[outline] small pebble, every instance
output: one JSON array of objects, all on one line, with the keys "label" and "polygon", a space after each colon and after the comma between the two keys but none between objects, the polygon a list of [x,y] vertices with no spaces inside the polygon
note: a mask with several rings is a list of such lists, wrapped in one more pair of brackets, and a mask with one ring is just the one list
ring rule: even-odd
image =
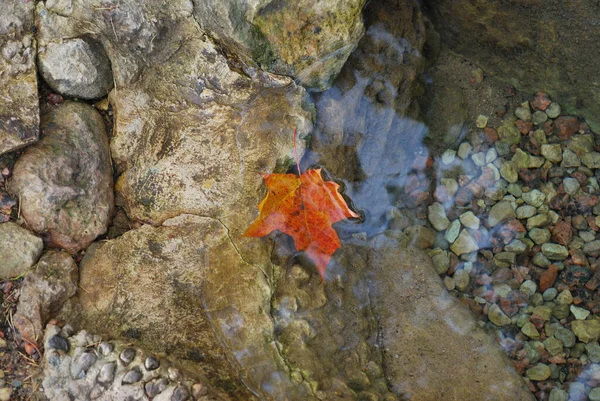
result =
[{"label": "small pebble", "polygon": [[188,389],[184,386],[180,385],[174,390],[173,395],[171,399],[173,401],[186,401],[191,398],[190,397],[190,393]]},{"label": "small pebble", "polygon": [[136,355],[136,353],[135,349],[131,348],[126,348],[121,352],[120,357],[121,361],[126,365],[130,364],[134,359]]},{"label": "small pebble", "polygon": [[590,315],[590,311],[586,309],[572,305],[571,304],[570,309],[570,310],[574,317],[578,320],[584,320]]},{"label": "small pebble", "polygon": [[107,356],[113,351],[114,347],[111,343],[103,342],[99,345],[99,351],[101,355],[106,356]]},{"label": "small pebble", "polygon": [[150,371],[158,369],[160,366],[160,361],[156,358],[152,356],[150,356],[146,358],[144,365],[146,369]]},{"label": "small pebble", "polygon": [[556,288],[552,287],[544,291],[543,296],[544,301],[551,301],[555,299],[558,293],[558,291]]},{"label": "small pebble", "polygon": [[544,112],[540,110],[536,111],[532,114],[532,122],[536,125],[540,125],[547,121],[548,119],[548,115]]},{"label": "small pebble", "polygon": [[457,156],[463,160],[467,158],[470,154],[470,153],[473,148],[473,146],[468,142],[463,142],[459,147],[458,149]]},{"label": "small pebble", "polygon": [[59,335],[53,335],[48,341],[47,348],[61,350],[65,352],[69,352],[70,348],[70,345],[67,339]]},{"label": "small pebble", "polygon": [[476,124],[477,128],[485,128],[487,125],[488,121],[488,117],[483,115],[479,115],[476,120]]},{"label": "small pebble", "polygon": [[548,117],[554,119],[560,116],[561,112],[561,108],[559,104],[555,102],[552,102],[545,111]]},{"label": "small pebble", "polygon": [[133,369],[128,372],[124,375],[122,380],[122,384],[131,384],[139,382],[142,378],[143,377],[142,373],[138,370],[137,369]]},{"label": "small pebble", "polygon": [[457,151],[452,149],[447,149],[442,155],[441,160],[444,165],[448,165],[452,164],[455,160]]}]

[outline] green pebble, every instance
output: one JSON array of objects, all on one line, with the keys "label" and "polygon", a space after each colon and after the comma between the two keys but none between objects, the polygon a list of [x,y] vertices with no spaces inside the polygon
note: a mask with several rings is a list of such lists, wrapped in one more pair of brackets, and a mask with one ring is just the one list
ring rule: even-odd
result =
[{"label": "green pebble", "polygon": [[541,305],[534,308],[533,313],[535,315],[537,315],[546,321],[550,320],[552,315],[552,306]]},{"label": "green pebble", "polygon": [[553,337],[548,337],[544,342],[544,346],[545,348],[551,356],[554,356],[559,354],[562,353],[563,349],[563,345],[561,341]]},{"label": "green pebble", "polygon": [[552,119],[559,117],[561,113],[561,108],[559,104],[554,102],[552,102],[545,111],[545,112],[549,118],[554,118]]},{"label": "green pebble", "polygon": [[600,338],[600,321],[595,319],[589,320],[576,320],[572,322],[571,327],[573,332],[581,342],[587,343],[591,342],[596,341]]},{"label": "green pebble", "polygon": [[526,375],[530,380],[541,381],[548,379],[551,375],[551,371],[548,365],[542,363],[538,363],[538,364],[531,368],[526,370]]},{"label": "green pebble", "polygon": [[551,390],[549,398],[549,401],[568,401],[568,393],[564,390],[556,388],[555,388]]},{"label": "green pebble", "polygon": [[600,401],[600,388],[597,387],[597,388],[592,389],[588,395],[588,399],[591,401]]},{"label": "green pebble", "polygon": [[544,123],[548,119],[548,115],[544,112],[540,110],[536,111],[532,114],[532,121],[534,124],[535,125],[540,125]]},{"label": "green pebble", "polygon": [[529,337],[529,338],[536,339],[536,340],[540,338],[540,335],[538,331],[535,326],[531,322],[527,322],[521,329],[522,333]]},{"label": "green pebble", "polygon": [[586,346],[586,351],[590,360],[592,363],[596,363],[600,362],[600,345],[596,342],[591,342],[593,343],[588,343]]},{"label": "green pebble", "polygon": [[586,344],[581,343],[577,343],[571,348],[570,352],[570,356],[574,358],[580,358],[586,350],[585,345]]},{"label": "green pebble", "polygon": [[559,326],[555,328],[555,332],[554,334],[555,338],[556,338],[561,341],[564,346],[565,347],[569,348],[574,346],[576,342],[576,338],[573,332],[572,331],[561,326]]}]

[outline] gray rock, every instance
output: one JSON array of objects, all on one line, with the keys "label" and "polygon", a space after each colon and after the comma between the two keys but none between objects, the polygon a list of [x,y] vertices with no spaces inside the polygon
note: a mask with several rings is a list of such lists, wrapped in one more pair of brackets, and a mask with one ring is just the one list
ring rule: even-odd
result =
[{"label": "gray rock", "polygon": [[[225,46],[247,60],[252,59],[266,70],[279,74],[292,76],[306,86],[322,90],[327,88],[338,74],[349,55],[356,47],[364,31],[360,13],[365,0],[329,0],[317,3],[313,2],[300,3],[291,1],[275,2],[271,0],[259,2],[246,2],[238,0],[207,0],[195,4],[194,14],[201,27]],[[304,16],[302,25],[297,23],[299,15]],[[306,25],[314,28],[305,29]]]},{"label": "gray rock", "polygon": [[561,108],[559,104],[555,102],[552,102],[545,111],[549,118],[550,118],[554,119],[560,116],[561,112]]},{"label": "gray rock", "polygon": [[113,85],[113,78],[109,60],[100,43],[88,38],[75,38],[49,43],[38,51],[38,56],[40,72],[49,86],[57,92],[67,96],[86,99],[93,99],[106,96]]},{"label": "gray rock", "polygon": [[539,245],[542,244],[549,242],[551,237],[551,234],[549,230],[545,228],[534,228],[530,230],[528,234],[531,239],[534,243]]},{"label": "gray rock", "polygon": [[451,246],[450,248],[455,254],[459,256],[465,253],[470,253],[478,250],[479,246],[466,229],[463,229],[456,240]]},{"label": "gray rock", "polygon": [[10,188],[20,199],[21,213],[27,223],[34,231],[46,234],[50,243],[72,252],[77,251],[87,246],[99,235],[106,231],[114,207],[112,177],[112,168],[104,121],[98,112],[86,103],[66,102],[42,116],[42,125],[45,135],[39,143],[27,149],[20,157],[14,167]]},{"label": "gray rock", "polygon": [[428,218],[433,226],[437,231],[441,231],[446,230],[450,226],[450,222],[446,215],[446,212],[443,206],[440,203],[436,202],[428,207]]},{"label": "gray rock", "polygon": [[563,326],[559,326],[555,328],[555,332],[554,334],[555,338],[559,339],[565,347],[569,348],[574,346],[576,341],[576,338],[574,333],[570,330],[562,327]]},{"label": "gray rock", "polygon": [[122,384],[133,384],[139,382],[142,378],[143,376],[141,372],[137,369],[132,369],[123,376],[122,380]]},{"label": "gray rock", "polygon": [[524,205],[519,207],[515,210],[516,216],[519,219],[526,219],[531,217],[535,215],[537,211],[538,210],[534,207],[529,205]]},{"label": "gray rock", "polygon": [[36,44],[32,31],[34,27],[33,11],[35,6],[34,2],[11,1],[2,3],[2,11],[0,15],[0,72],[0,112],[0,154],[13,151],[36,142],[39,134],[39,107],[35,61],[35,52]]},{"label": "gray rock", "polygon": [[508,161],[503,164],[500,169],[500,173],[503,179],[504,178],[507,182],[512,183],[516,183],[518,180],[518,172],[517,167],[515,163],[511,161]]},{"label": "gray rock", "polygon": [[106,342],[102,342],[99,346],[98,348],[101,355],[106,356],[108,356],[114,349],[114,345],[110,343]]},{"label": "gray rock", "polygon": [[495,204],[491,209],[489,213],[488,222],[489,226],[493,227],[502,222],[516,217],[515,211],[513,207],[510,202],[502,201]]},{"label": "gray rock", "polygon": [[150,357],[147,357],[144,363],[145,368],[150,371],[158,369],[160,366],[160,361],[156,358],[152,356],[148,356]]},{"label": "gray rock", "polygon": [[596,169],[596,168],[600,168],[600,153],[596,152],[588,152],[590,153],[586,153],[581,156],[581,161],[586,167]]},{"label": "gray rock", "polygon": [[587,254],[593,254],[599,252],[600,252],[600,240],[595,240],[585,244],[583,247],[583,252]]},{"label": "gray rock", "polygon": [[121,353],[118,358],[126,365],[130,364],[134,359],[136,355],[136,350],[132,348],[125,348]]},{"label": "gray rock", "polygon": [[563,179],[563,183],[566,194],[573,195],[579,190],[580,186],[579,182],[575,179],[570,177],[567,177]]},{"label": "gray rock", "polygon": [[451,225],[449,226],[444,235],[445,240],[449,243],[453,243],[457,238],[459,234],[461,228],[461,224],[459,220],[458,219],[453,221]]},{"label": "gray rock", "polygon": [[61,335],[53,335],[48,339],[47,344],[47,349],[57,349],[65,352],[69,352],[70,348],[70,344],[69,343],[65,338],[60,336]]},{"label": "gray rock", "polygon": [[459,219],[462,225],[467,228],[475,230],[479,229],[480,223],[480,219],[473,214],[473,212],[469,211],[464,213],[459,216]]},{"label": "gray rock", "polygon": [[560,144],[542,144],[541,147],[541,154],[549,161],[553,163],[559,163],[563,160],[562,149]]},{"label": "gray rock", "polygon": [[172,401],[185,401],[189,400],[191,395],[187,387],[183,386],[179,386],[173,391]]},{"label": "gray rock", "polygon": [[105,384],[108,384],[113,382],[115,375],[116,367],[116,363],[114,362],[110,362],[105,364],[100,368],[100,371],[97,378],[98,382]]},{"label": "gray rock", "polygon": [[546,197],[544,193],[538,189],[534,189],[528,192],[524,192],[522,195],[522,198],[527,204],[537,208],[543,205],[544,201]]},{"label": "gray rock", "polygon": [[441,157],[441,161],[444,165],[448,165],[452,164],[455,160],[457,151],[452,149],[448,149],[442,153]]},{"label": "gray rock", "polygon": [[548,119],[548,115],[543,111],[537,110],[532,115],[532,122],[536,125],[540,125],[544,123]]},{"label": "gray rock", "polygon": [[568,258],[569,254],[567,248],[561,245],[553,243],[546,243],[542,245],[542,251],[543,255],[547,257],[550,260],[564,260]]},{"label": "gray rock", "polygon": [[556,288],[552,287],[549,287],[543,294],[543,299],[548,302],[554,300],[558,294],[558,290]]},{"label": "gray rock", "polygon": [[515,115],[517,118],[527,122],[532,120],[532,114],[529,106],[529,102],[525,102],[515,109]]},{"label": "gray rock", "polygon": [[97,358],[95,354],[91,352],[83,352],[77,357],[73,360],[70,367],[71,371],[71,377],[75,380],[83,378],[87,373],[91,366],[96,362]]},{"label": "gray rock", "polygon": [[562,158],[561,167],[569,168],[572,167],[577,167],[581,166],[581,161],[577,154],[572,151],[569,149],[564,149],[563,151]]},{"label": "gray rock", "polygon": [[43,247],[43,243],[41,239],[37,237],[27,230],[12,222],[0,223],[0,259],[2,262],[0,265],[0,280],[4,280],[19,276],[35,264],[41,255]]},{"label": "gray rock", "polygon": [[22,285],[20,301],[18,305],[15,320],[17,327],[23,322],[25,327],[18,327],[21,332],[30,342],[35,343],[41,338],[43,328],[54,312],[58,311],[64,303],[77,292],[78,274],[78,266],[67,252],[47,251],[39,260],[35,268],[26,275]]}]

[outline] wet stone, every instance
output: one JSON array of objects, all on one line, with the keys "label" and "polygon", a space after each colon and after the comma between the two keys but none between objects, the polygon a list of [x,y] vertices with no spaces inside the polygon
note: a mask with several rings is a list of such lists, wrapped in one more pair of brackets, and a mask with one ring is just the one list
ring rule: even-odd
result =
[{"label": "wet stone", "polygon": [[563,158],[561,144],[542,144],[541,147],[541,154],[549,161],[553,163],[560,163]]},{"label": "wet stone", "polygon": [[567,289],[561,292],[557,297],[557,302],[560,304],[564,305],[568,305],[572,303],[573,302],[573,298],[571,292]]},{"label": "wet stone", "polygon": [[121,352],[120,356],[120,360],[126,365],[130,364],[132,362],[136,355],[136,353],[135,349],[131,348],[126,348]]},{"label": "wet stone", "polygon": [[477,243],[469,233],[467,230],[463,229],[460,233],[456,241],[452,245],[450,249],[457,255],[459,256],[465,253],[470,253],[478,250],[479,248]]},{"label": "wet stone", "polygon": [[562,156],[561,168],[562,167],[569,168],[582,166],[581,165],[581,161],[577,154],[572,151],[569,149],[564,149]]},{"label": "wet stone", "polygon": [[581,158],[581,162],[587,167],[593,169],[600,168],[600,153],[596,152],[591,152],[584,154]]},{"label": "wet stone", "polygon": [[600,345],[596,342],[593,342],[586,344],[586,354],[587,352],[589,358],[592,363],[596,363],[600,362]]},{"label": "wet stone", "polygon": [[516,108],[515,112],[515,116],[519,119],[528,122],[526,121],[531,121],[532,117],[532,115],[528,102],[524,102],[521,106]]},{"label": "wet stone", "polygon": [[491,209],[489,213],[488,220],[489,226],[493,227],[502,222],[516,217],[515,211],[513,207],[510,202],[502,201],[495,204]]},{"label": "wet stone", "polygon": [[520,291],[527,295],[529,297],[533,296],[536,293],[537,289],[537,285],[534,281],[530,280],[527,280],[522,283],[520,287]]},{"label": "wet stone", "polygon": [[564,260],[568,258],[569,254],[567,248],[561,245],[553,243],[546,243],[542,245],[542,253],[550,260]]},{"label": "wet stone", "polygon": [[488,315],[488,319],[493,323],[498,326],[505,326],[511,324],[511,319],[502,311],[498,305],[494,304],[489,308]]},{"label": "wet stone", "polygon": [[467,142],[463,142],[459,147],[458,149],[457,156],[463,160],[467,158],[470,154],[470,153],[473,148],[471,144]]},{"label": "wet stone", "polygon": [[455,160],[456,156],[456,150],[451,149],[447,149],[443,154],[442,153],[441,160],[444,165],[448,165],[452,164]]},{"label": "wet stone", "polygon": [[556,118],[560,116],[561,112],[561,108],[559,104],[555,102],[552,102],[545,111],[549,118],[555,119]]},{"label": "wet stone", "polygon": [[549,337],[543,342],[545,348],[551,356],[557,355],[561,353],[563,350],[563,345],[561,341],[553,337]]},{"label": "wet stone", "polygon": [[591,401],[600,401],[600,387],[595,387],[597,388],[593,388],[588,395],[588,399]]},{"label": "wet stone", "polygon": [[583,252],[586,254],[593,254],[599,252],[600,252],[600,240],[595,240],[588,243],[583,246]]},{"label": "wet stone", "polygon": [[47,348],[53,349],[57,349],[65,352],[69,352],[70,348],[70,345],[67,339],[64,338],[59,335],[54,335],[49,339],[47,344]]},{"label": "wet stone", "polygon": [[100,368],[100,371],[97,377],[98,382],[105,384],[112,383],[114,379],[116,368],[116,363],[112,362],[104,365]]},{"label": "wet stone", "polygon": [[133,384],[139,382],[142,378],[143,376],[141,372],[137,369],[133,369],[128,372],[124,375],[122,380],[122,384]]},{"label": "wet stone", "polygon": [[144,388],[147,395],[151,398],[153,398],[164,391],[168,385],[168,380],[164,378],[159,378],[151,381],[145,384]]},{"label": "wet stone", "polygon": [[526,322],[521,329],[522,333],[526,335],[528,337],[534,339],[538,339],[540,338],[540,334],[536,328],[531,322]]},{"label": "wet stone", "polygon": [[564,346],[568,348],[572,347],[575,345],[576,339],[575,335],[572,331],[561,326],[559,326],[555,328],[554,337],[561,341]]},{"label": "wet stone", "polygon": [[551,234],[549,230],[545,228],[534,228],[530,230],[528,234],[531,239],[534,243],[539,245],[542,244],[549,242],[551,237]]},{"label": "wet stone", "polygon": [[184,386],[178,386],[174,391],[171,400],[174,401],[186,401],[190,399],[190,393],[188,389]]},{"label": "wet stone", "polygon": [[516,239],[512,241],[507,245],[506,245],[505,249],[507,252],[511,252],[515,253],[520,254],[525,252],[527,248],[526,244],[519,240]]},{"label": "wet stone", "polygon": [[578,320],[584,320],[590,315],[590,311],[586,309],[573,305],[570,305],[570,310],[574,317]]},{"label": "wet stone", "polygon": [[526,219],[532,217],[536,214],[537,210],[535,207],[528,205],[524,205],[519,207],[515,210],[516,216],[519,219]]},{"label": "wet stone", "polygon": [[530,380],[541,381],[548,379],[550,377],[551,373],[549,366],[543,363],[539,363],[526,371],[526,375]]},{"label": "wet stone", "polygon": [[453,243],[457,238],[459,234],[461,227],[460,221],[458,220],[454,220],[450,225],[446,231],[444,237],[448,243]]},{"label": "wet stone", "polygon": [[467,228],[473,229],[475,230],[479,229],[480,223],[480,219],[474,215],[472,211],[468,211],[460,215],[459,219],[463,226]]},{"label": "wet stone", "polygon": [[558,319],[564,319],[568,317],[570,313],[568,305],[566,305],[558,304],[553,307],[553,315]]},{"label": "wet stone", "polygon": [[545,198],[545,194],[539,190],[537,189],[533,189],[532,191],[526,192],[522,194],[522,199],[528,204],[532,206],[537,208],[543,205]]},{"label": "wet stone", "polygon": [[576,320],[572,322],[571,328],[573,332],[581,342],[588,343],[593,341],[597,341],[600,336],[600,321],[594,319],[592,320]]},{"label": "wet stone", "polygon": [[543,292],[543,297],[544,301],[547,301],[545,302],[551,301],[555,299],[558,293],[558,291],[556,288],[552,287]]},{"label": "wet stone", "polygon": [[533,263],[537,266],[543,267],[547,267],[552,263],[548,259],[547,257],[540,253],[536,253],[533,258]]},{"label": "wet stone", "polygon": [[156,358],[152,356],[150,356],[146,358],[144,365],[146,369],[150,371],[158,369],[160,366],[160,361]]},{"label": "wet stone", "polygon": [[579,190],[580,186],[579,182],[576,179],[568,177],[563,180],[563,185],[566,193],[570,195],[573,195]]},{"label": "wet stone", "polygon": [[99,348],[98,348],[101,355],[106,356],[110,354],[113,351],[114,347],[111,343],[103,342],[99,345]]},{"label": "wet stone", "polygon": [[464,291],[468,288],[470,280],[469,274],[466,270],[462,269],[460,269],[455,272],[453,277],[455,282],[456,289],[460,291]]},{"label": "wet stone", "polygon": [[535,111],[532,115],[532,122],[536,125],[540,125],[544,123],[544,122],[548,120],[548,116],[545,112],[538,110],[539,111]]}]

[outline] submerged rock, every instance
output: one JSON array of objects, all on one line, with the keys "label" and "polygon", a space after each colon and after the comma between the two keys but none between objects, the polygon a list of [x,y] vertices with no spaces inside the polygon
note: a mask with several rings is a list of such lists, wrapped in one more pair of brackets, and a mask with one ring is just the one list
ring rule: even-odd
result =
[{"label": "submerged rock", "polygon": [[26,229],[13,222],[0,223],[0,280],[7,280],[19,276],[25,272],[36,263],[42,253],[43,245],[42,239],[34,235]]},{"label": "submerged rock", "polygon": [[103,119],[95,109],[83,103],[67,102],[52,109],[42,117],[42,124],[45,134],[44,138],[36,145],[27,149],[18,160],[14,167],[10,188],[18,197],[23,218],[34,231],[46,235],[50,244],[74,252],[86,247],[98,236],[106,232],[114,208],[113,199],[112,170],[107,137]]},{"label": "submerged rock", "polygon": [[2,3],[2,12],[0,12],[0,73],[0,136],[0,154],[12,151],[36,142],[39,134],[39,109],[37,83],[37,74],[35,66],[36,43],[32,31],[34,26],[33,15],[35,2],[15,1]]}]

